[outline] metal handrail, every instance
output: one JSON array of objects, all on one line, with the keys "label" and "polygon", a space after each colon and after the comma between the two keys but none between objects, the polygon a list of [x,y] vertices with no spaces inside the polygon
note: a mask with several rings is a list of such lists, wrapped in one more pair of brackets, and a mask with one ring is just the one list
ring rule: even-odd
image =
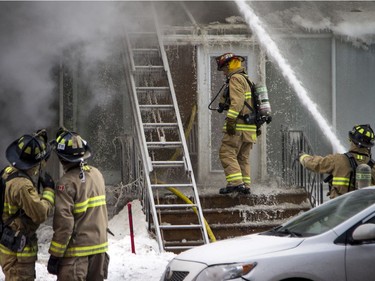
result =
[{"label": "metal handrail", "polygon": [[312,172],[302,167],[302,166],[299,162],[299,154],[302,152],[312,155],[314,154],[313,148],[304,132],[300,130],[290,130],[284,127],[282,129],[282,177],[285,183],[289,186],[295,186],[304,188],[308,194],[309,201],[312,207],[318,206],[323,203],[323,180],[321,174]]}]

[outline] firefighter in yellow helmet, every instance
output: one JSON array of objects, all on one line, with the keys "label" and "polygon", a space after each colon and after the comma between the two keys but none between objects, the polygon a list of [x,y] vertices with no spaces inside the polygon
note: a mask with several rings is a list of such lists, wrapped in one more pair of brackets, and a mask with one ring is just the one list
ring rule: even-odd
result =
[{"label": "firefighter in yellow helmet", "polygon": [[[47,135],[45,130],[40,130],[35,133],[24,135],[10,144],[6,151],[6,157],[11,165],[3,169],[1,176],[2,185],[1,192],[1,215],[2,223],[0,247],[0,262],[6,281],[13,281],[22,280],[29,281],[36,279],[35,264],[38,249],[36,231],[41,223],[47,219],[48,215],[52,213],[54,202],[54,183],[50,175],[41,172],[50,154],[50,147],[47,141]],[[39,186],[39,182],[43,188],[41,195],[38,194]]]},{"label": "firefighter in yellow helmet", "polygon": [[56,275],[58,280],[92,280],[99,281],[107,278],[109,259],[108,252],[108,239],[107,235],[108,221],[104,178],[98,169],[85,163],[91,155],[91,151],[87,142],[77,133],[60,128],[57,133],[56,140],[52,142],[53,148],[63,166],[64,174],[58,181],[56,185],[56,201],[53,222],[53,235],[49,250],[50,256],[47,267],[49,273]]},{"label": "firefighter in yellow helmet", "polygon": [[220,101],[219,108],[226,111],[226,117],[223,129],[224,134],[219,153],[220,160],[223,167],[227,183],[226,187],[220,189],[219,194],[225,194],[235,192],[246,194],[250,194],[251,175],[249,158],[251,149],[257,138],[257,126],[245,121],[244,116],[249,115],[252,111],[245,105],[245,101],[254,109],[254,104],[248,78],[244,68],[241,63],[245,58],[231,53],[226,53],[216,58],[217,69],[223,72],[227,79],[227,89],[224,93]]},{"label": "firefighter in yellow helmet", "polygon": [[371,148],[374,144],[374,132],[369,124],[363,125],[355,125],[349,133],[350,147],[349,151],[343,154],[330,154],[324,157],[320,156],[314,156],[303,153],[300,153],[299,160],[304,167],[314,172],[327,174],[331,175],[325,181],[329,182],[330,190],[328,194],[331,199],[356,189],[355,182],[355,170],[358,165],[363,164],[368,164],[371,168],[371,180],[372,184],[375,184],[375,169],[374,160],[371,159]]}]

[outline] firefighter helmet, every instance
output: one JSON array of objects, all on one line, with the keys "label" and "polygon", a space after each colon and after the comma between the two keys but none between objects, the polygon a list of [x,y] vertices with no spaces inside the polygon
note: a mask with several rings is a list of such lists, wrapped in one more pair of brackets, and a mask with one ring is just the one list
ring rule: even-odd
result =
[{"label": "firefighter helmet", "polygon": [[32,134],[33,135],[26,134],[22,136],[18,139],[11,143],[8,147],[6,151],[6,158],[12,165],[18,169],[23,170],[27,170],[35,166],[41,162],[49,157],[51,150],[47,140],[47,135],[45,130],[38,130],[37,132]]},{"label": "firefighter helmet", "polygon": [[53,142],[54,151],[55,151],[59,158],[68,162],[80,162],[90,157],[91,155],[91,150],[87,142],[81,136],[74,132],[67,130],[63,128],[60,128],[57,133],[56,138]]},{"label": "firefighter helmet", "polygon": [[215,58],[216,60],[217,66],[217,70],[221,71],[222,69],[230,60],[235,58],[240,60],[241,62],[245,60],[245,58],[241,56],[239,56],[229,52],[221,55]]},{"label": "firefighter helmet", "polygon": [[368,124],[364,124],[366,125],[355,125],[351,131],[349,131],[349,139],[355,144],[359,146],[369,148],[373,146],[374,146],[374,133],[370,125]]}]

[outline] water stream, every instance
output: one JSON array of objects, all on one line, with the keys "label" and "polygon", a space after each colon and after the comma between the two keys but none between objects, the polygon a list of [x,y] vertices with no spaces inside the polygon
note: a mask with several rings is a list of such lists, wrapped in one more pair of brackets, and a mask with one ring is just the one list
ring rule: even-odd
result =
[{"label": "water stream", "polygon": [[329,124],[319,111],[317,106],[310,98],[307,92],[301,83],[297,78],[289,63],[284,58],[281,54],[277,46],[263,27],[263,25],[251,7],[246,4],[244,0],[234,0],[249,26],[258,39],[260,44],[267,50],[268,56],[273,58],[273,61],[277,63],[282,72],[283,76],[287,79],[302,103],[312,115],[325,136],[326,136],[337,153],[344,153],[346,150],[334,133],[334,129]]}]

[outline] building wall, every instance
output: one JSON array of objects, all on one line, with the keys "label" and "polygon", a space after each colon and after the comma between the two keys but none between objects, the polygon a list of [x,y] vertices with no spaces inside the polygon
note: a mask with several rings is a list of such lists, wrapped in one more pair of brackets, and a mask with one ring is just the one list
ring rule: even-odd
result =
[{"label": "building wall", "polygon": [[[250,77],[256,81],[265,80],[268,90],[274,117],[272,123],[268,125],[251,154],[252,170],[252,178],[255,183],[264,180],[263,174],[265,169],[265,178],[275,179],[281,175],[281,128],[286,127],[305,132],[317,154],[326,155],[335,149],[324,136],[315,119],[299,99],[275,62],[269,59],[264,64],[264,55],[255,44],[244,43],[224,45],[211,44],[210,46],[184,44],[178,45],[168,44],[166,49],[183,124],[186,128],[196,105],[198,110],[194,120],[194,126],[188,138],[188,144],[193,167],[199,185],[214,188],[225,184],[225,179],[218,155],[222,135],[221,128],[224,116],[208,109],[208,105],[225,80],[221,73],[216,71],[214,57],[229,50],[247,57],[247,67]],[[371,92],[375,85],[371,75],[374,71],[374,47],[370,46],[368,50],[355,47],[326,35],[320,36],[280,37],[278,43],[282,51],[311,98],[322,114],[333,127],[343,144],[347,144],[347,131],[356,123],[369,123],[375,128],[372,111],[375,105],[375,100]],[[128,135],[133,135],[133,120],[126,83],[123,77],[123,66],[120,52],[114,52],[107,62],[97,67],[95,72],[85,73],[78,63],[75,70],[69,70],[63,82],[70,85],[64,89],[63,121],[68,128],[77,130],[89,140],[94,152],[92,163],[103,170],[108,184],[116,184],[123,180],[123,171],[133,164],[121,150],[121,140],[128,140]],[[261,162],[266,154],[266,163]],[[98,86],[94,88],[88,84]]]},{"label": "building wall", "polygon": [[336,73],[336,115],[337,131],[344,144],[347,144],[348,132],[355,124],[370,124],[375,131],[375,118],[374,114],[375,106],[375,45],[370,45],[365,48],[355,47],[350,43],[337,40],[335,45],[336,59],[335,63]]},{"label": "building wall", "polygon": [[123,169],[122,162],[121,138],[124,138],[128,134],[132,134],[132,114],[129,99],[129,95],[126,90],[121,54],[115,51],[110,57],[88,70],[79,56],[75,57],[75,63],[72,64],[70,54],[66,54],[63,68],[61,72],[62,77],[60,81],[63,85],[61,93],[60,92],[62,103],[60,106],[61,113],[59,123],[68,129],[78,132],[81,136],[87,140],[92,150],[92,156],[89,161],[89,163],[99,168],[104,174],[106,181],[108,185],[119,183],[123,181],[121,174]]}]

